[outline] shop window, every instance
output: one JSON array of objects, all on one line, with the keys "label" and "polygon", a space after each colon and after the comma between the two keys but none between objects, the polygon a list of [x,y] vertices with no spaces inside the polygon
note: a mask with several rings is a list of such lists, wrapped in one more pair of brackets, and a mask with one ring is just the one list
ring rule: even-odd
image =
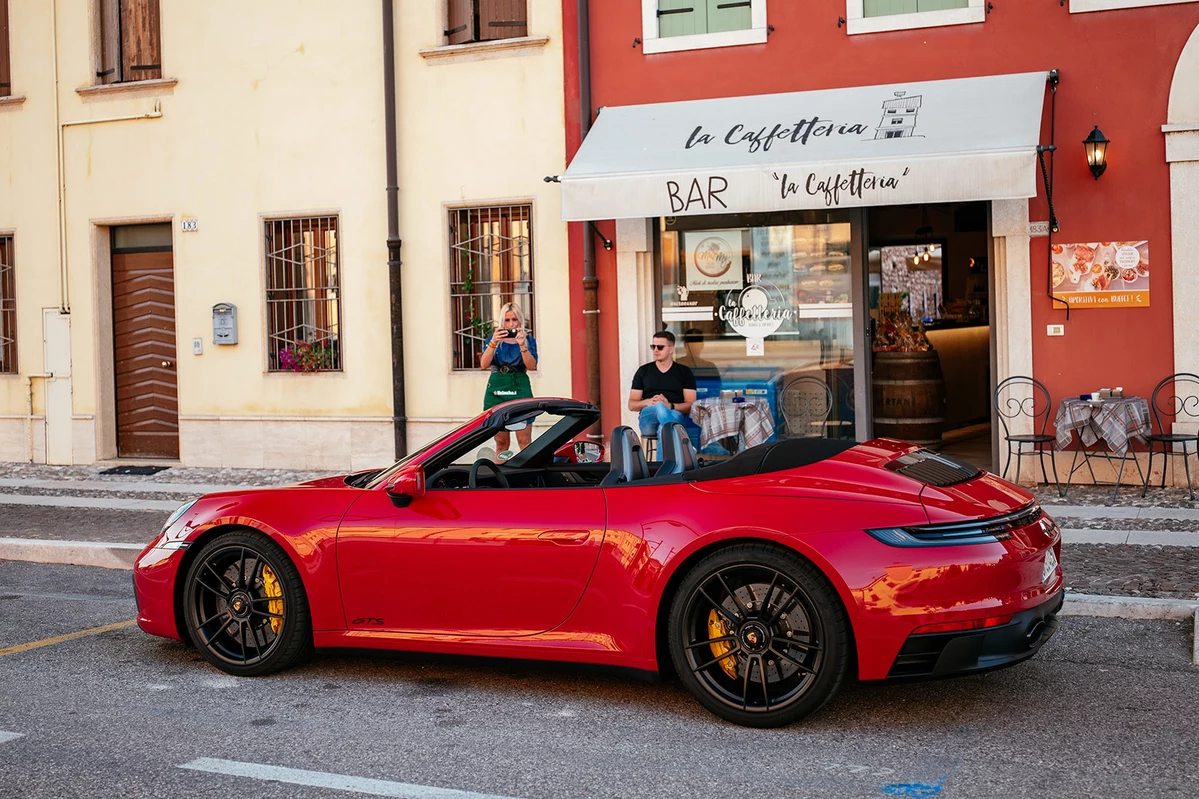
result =
[{"label": "shop window", "polygon": [[527,15],[526,0],[447,0],[447,23],[444,32],[448,44],[452,45],[527,37]]},{"label": "shop window", "polygon": [[531,238],[531,205],[517,205],[451,209],[449,214],[450,252],[450,279],[453,370],[477,370],[482,352],[495,328],[501,306],[511,301],[521,308],[530,327],[533,319],[533,260]]},{"label": "shop window", "polygon": [[338,371],[342,369],[340,330],[340,267],[338,253],[338,216],[266,220],[265,225],[266,283],[268,370],[272,372],[311,372]]},{"label": "shop window", "polygon": [[[771,416],[775,432],[781,436],[821,435],[834,438],[851,438],[857,433],[853,394],[855,334],[850,222],[709,227],[698,217],[682,217],[660,223],[659,298],[662,327],[676,335],[675,360],[694,371],[700,401],[738,394],[761,405]],[[703,453],[718,456],[731,450],[722,442],[703,445]],[[698,445],[704,443],[697,430],[688,427]],[[820,412],[815,419],[807,412],[818,406]]]},{"label": "shop window", "polygon": [[847,0],[846,29],[849,34],[858,34],[981,22],[986,18],[986,0]]},{"label": "shop window", "polygon": [[767,36],[765,0],[643,0],[643,48],[645,53],[656,53],[746,44],[765,43]]},{"label": "shop window", "polygon": [[97,83],[106,84],[157,79],[162,78],[160,16],[159,0],[96,0],[98,31],[98,67],[96,71]]},{"label": "shop window", "polygon": [[0,374],[17,374],[16,317],[16,309],[13,236],[0,236]]},{"label": "shop window", "polygon": [[0,97],[7,97],[11,95],[11,68],[8,0],[0,0]]}]

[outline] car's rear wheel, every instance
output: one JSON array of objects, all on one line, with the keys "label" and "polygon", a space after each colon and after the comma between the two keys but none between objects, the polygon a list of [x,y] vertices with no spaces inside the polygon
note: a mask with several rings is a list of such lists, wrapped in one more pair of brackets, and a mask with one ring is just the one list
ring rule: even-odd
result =
[{"label": "car's rear wheel", "polygon": [[193,560],[187,574],[184,597],[184,616],[191,638],[208,661],[228,673],[243,676],[257,676],[285,669],[306,655],[312,648],[311,618],[300,576],[282,547],[260,533],[239,530],[221,535],[205,544]]},{"label": "car's rear wheel", "polygon": [[834,694],[849,671],[849,619],[831,585],[810,562],[780,547],[757,543],[735,545],[715,552],[698,562],[682,580],[672,602],[668,633],[673,663],[684,684],[700,703],[720,717],[738,724],[756,727],[774,727],[789,724],[821,708]]}]

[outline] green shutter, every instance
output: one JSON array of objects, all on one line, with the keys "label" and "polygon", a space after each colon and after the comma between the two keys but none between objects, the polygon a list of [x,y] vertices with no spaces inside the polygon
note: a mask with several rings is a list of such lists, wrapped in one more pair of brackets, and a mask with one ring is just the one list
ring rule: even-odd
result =
[{"label": "green shutter", "polygon": [[659,38],[708,33],[707,11],[707,0],[658,0]]},{"label": "green shutter", "polygon": [[965,8],[969,7],[969,0],[864,0],[864,16],[868,18],[892,15]]},{"label": "green shutter", "polygon": [[918,0],[918,10],[922,12],[966,8],[968,7],[968,0]]},{"label": "green shutter", "polygon": [[712,33],[742,30],[749,30],[752,26],[751,0],[707,0],[707,32]]}]

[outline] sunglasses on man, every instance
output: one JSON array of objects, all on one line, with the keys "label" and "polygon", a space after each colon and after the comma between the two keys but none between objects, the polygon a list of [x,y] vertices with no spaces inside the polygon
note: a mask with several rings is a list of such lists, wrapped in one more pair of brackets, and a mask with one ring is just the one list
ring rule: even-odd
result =
[{"label": "sunglasses on man", "polygon": [[670,345],[662,344],[651,344],[650,346],[651,350],[662,350],[666,349]]}]

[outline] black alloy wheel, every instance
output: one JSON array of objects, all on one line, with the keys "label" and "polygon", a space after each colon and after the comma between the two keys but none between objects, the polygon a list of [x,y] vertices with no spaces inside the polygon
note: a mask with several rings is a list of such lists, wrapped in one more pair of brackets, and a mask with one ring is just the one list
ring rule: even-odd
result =
[{"label": "black alloy wheel", "polygon": [[668,635],[673,663],[684,684],[702,705],[725,720],[750,727],[775,727],[789,724],[819,709],[833,696],[848,673],[850,624],[839,598],[825,577],[809,562],[789,550],[766,544],[738,544],[711,554],[695,565],[682,581],[672,603]]},{"label": "black alloy wheel", "polygon": [[193,641],[207,660],[224,671],[239,676],[257,676],[285,669],[307,654],[312,648],[311,617],[299,574],[283,549],[263,534],[250,531],[236,531],[219,536],[203,546],[191,564],[186,577],[184,613],[186,625]]}]

